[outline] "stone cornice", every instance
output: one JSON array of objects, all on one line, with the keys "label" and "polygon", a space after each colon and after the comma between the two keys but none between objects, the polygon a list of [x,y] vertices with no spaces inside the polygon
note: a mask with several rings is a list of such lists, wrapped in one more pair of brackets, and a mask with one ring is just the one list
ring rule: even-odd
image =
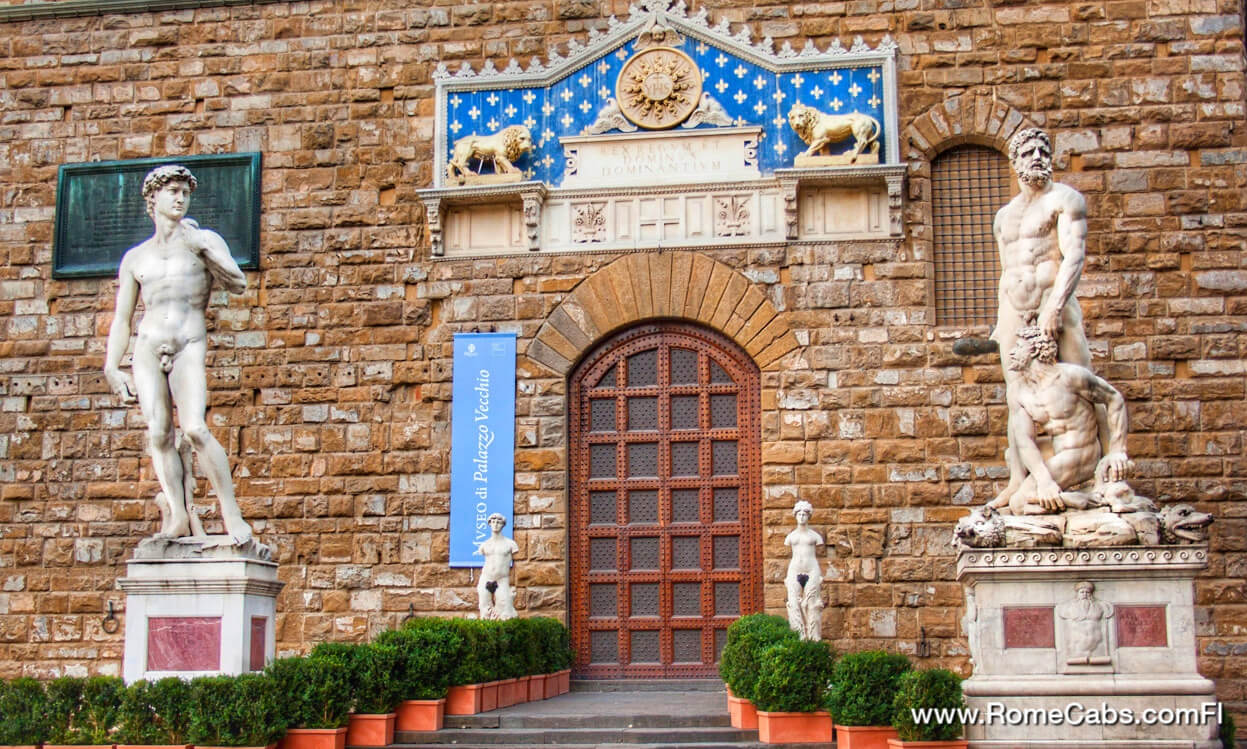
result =
[{"label": "stone cornice", "polygon": [[212,7],[277,3],[281,0],[64,0],[60,2],[35,2],[18,5],[0,6],[0,23],[47,19],[115,14],[160,12]]},{"label": "stone cornice", "polygon": [[1177,546],[1139,546],[1072,549],[1062,548],[1008,549],[965,549],[959,553],[957,567],[958,581],[971,576],[1011,574],[1032,575],[1078,572],[1095,575],[1136,572],[1142,570],[1157,572],[1171,571],[1177,573],[1201,570],[1208,565],[1208,545]]}]

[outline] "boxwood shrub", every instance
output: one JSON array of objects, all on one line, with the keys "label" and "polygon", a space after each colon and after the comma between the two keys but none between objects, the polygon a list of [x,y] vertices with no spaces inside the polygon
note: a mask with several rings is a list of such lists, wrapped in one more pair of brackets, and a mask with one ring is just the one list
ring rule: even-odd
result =
[{"label": "boxwood shrub", "polygon": [[154,682],[140,680],[129,686],[123,694],[119,714],[118,742],[133,745],[179,745],[188,744],[190,695],[190,684],[177,677],[167,677]]},{"label": "boxwood shrub", "polygon": [[837,724],[849,726],[890,726],[892,722],[893,705],[900,676],[912,668],[906,656],[878,651],[863,651],[844,655],[836,662],[833,672],[833,683],[828,702],[834,720]]},{"label": "boxwood shrub", "polygon": [[352,687],[349,668],[338,659],[291,657],[273,661],[264,671],[282,697],[284,722],[290,728],[335,729],[346,725],[352,702]]},{"label": "boxwood shrub", "polygon": [[960,677],[945,668],[924,670],[911,670],[901,674],[893,704],[892,726],[897,730],[899,738],[904,741],[948,741],[960,738],[963,724],[958,720],[947,723],[936,722],[934,716],[928,722],[916,723],[913,714],[913,710],[930,709],[955,711],[965,707]]},{"label": "boxwood shrub", "polygon": [[824,709],[833,671],[834,659],[830,647],[824,642],[786,638],[761,652],[758,673],[751,700],[759,710],[770,712],[812,712]]},{"label": "boxwood shrub", "polygon": [[0,682],[0,745],[35,745],[48,740],[49,732],[48,700],[44,685],[33,678],[23,677],[7,682]]},{"label": "boxwood shrub", "polygon": [[283,705],[284,697],[278,692],[275,682],[263,674],[249,673],[235,676],[213,676],[196,678],[190,682],[190,716],[187,743],[203,746],[239,747],[244,746],[265,746],[276,742],[284,735],[286,728]]},{"label": "boxwood shrub", "polygon": [[457,663],[464,655],[464,642],[462,636],[453,628],[441,626],[407,628],[386,631],[377,637],[376,645],[392,647],[398,654],[398,665],[394,674],[395,686],[402,700],[417,700],[440,699],[446,695],[451,673]]},{"label": "boxwood shrub", "polygon": [[777,616],[758,613],[742,617],[729,626],[725,645],[720,657],[719,674],[735,696],[754,701],[754,687],[758,677],[761,655],[763,651],[779,642],[797,640],[798,636],[790,627],[786,620]]}]

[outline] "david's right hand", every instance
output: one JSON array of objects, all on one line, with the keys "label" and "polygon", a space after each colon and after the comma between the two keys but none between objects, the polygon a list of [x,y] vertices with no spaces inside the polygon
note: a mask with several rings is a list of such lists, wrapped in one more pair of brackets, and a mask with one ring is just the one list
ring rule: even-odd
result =
[{"label": "david's right hand", "polygon": [[107,368],[104,373],[112,391],[117,394],[123,404],[129,405],[137,402],[137,392],[133,377],[128,373],[116,368]]}]

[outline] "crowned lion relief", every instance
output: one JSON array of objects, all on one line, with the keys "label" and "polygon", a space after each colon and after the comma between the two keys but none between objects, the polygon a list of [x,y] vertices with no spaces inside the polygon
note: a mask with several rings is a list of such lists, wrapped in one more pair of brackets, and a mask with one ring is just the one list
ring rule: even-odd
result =
[{"label": "crowned lion relief", "polygon": [[[511,125],[491,135],[469,135],[454,141],[451,157],[446,167],[448,180],[465,184],[491,182],[519,182],[522,178],[522,172],[513,163],[532,151],[534,147],[529,129],[522,125]],[[494,174],[481,174],[480,170],[486,160],[492,162]],[[477,171],[471,169],[472,160],[477,160]]]},{"label": "crowned lion relief", "polygon": [[[789,124],[799,137],[807,144],[808,148],[794,159],[794,167],[879,163],[879,136],[882,128],[876,119],[864,113],[828,114],[797,102],[790,110],[788,116]],[[850,152],[834,155],[820,155],[822,151],[832,144],[848,139],[851,135],[854,139],[854,146]]]}]

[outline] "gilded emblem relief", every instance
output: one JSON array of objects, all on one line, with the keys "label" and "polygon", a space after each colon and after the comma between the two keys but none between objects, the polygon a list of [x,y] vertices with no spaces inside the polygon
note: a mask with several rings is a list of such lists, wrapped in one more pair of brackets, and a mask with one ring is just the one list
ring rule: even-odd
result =
[{"label": "gilded emblem relief", "polygon": [[702,74],[691,58],[681,51],[667,47],[654,47],[635,55],[624,64],[617,81],[616,99],[622,115],[633,123],[647,129],[665,129],[677,126],[691,115],[701,102],[702,88]]}]

